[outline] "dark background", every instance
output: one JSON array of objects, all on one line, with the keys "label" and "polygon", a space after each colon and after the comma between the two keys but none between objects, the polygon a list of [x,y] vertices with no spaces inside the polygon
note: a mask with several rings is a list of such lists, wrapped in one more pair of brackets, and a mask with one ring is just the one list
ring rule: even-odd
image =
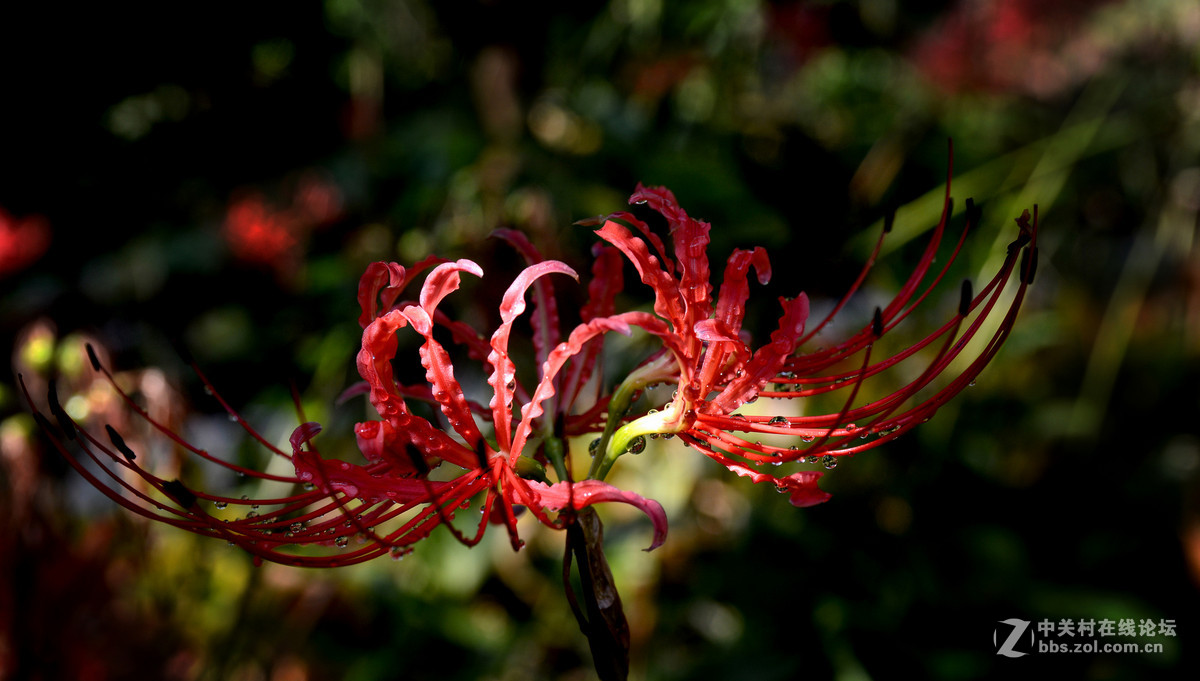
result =
[{"label": "dark background", "polygon": [[[803,511],[685,451],[657,448],[630,465],[629,485],[664,501],[673,523],[666,547],[644,555],[645,527],[630,516],[608,517],[610,556],[633,626],[633,668],[639,679],[1004,678],[1036,672],[1090,680],[1194,677],[1200,565],[1199,444],[1195,431],[1200,326],[1195,231],[1200,195],[1200,13],[1191,2],[898,2],[610,2],[552,3],[329,0],[325,2],[157,3],[69,7],[7,2],[0,15],[0,206],[9,216],[0,244],[47,242],[22,256],[0,253],[0,343],[31,383],[52,377],[84,396],[80,340],[91,339],[122,372],[158,366],[178,392],[179,425],[197,433],[216,411],[167,340],[182,339],[223,394],[275,436],[291,431],[289,384],[294,382],[330,432],[346,434],[359,413],[331,406],[355,377],[357,277],[369,261],[471,256],[504,283],[517,266],[486,234],[503,225],[525,230],[545,253],[583,269],[593,236],[573,221],[619,209],[637,181],[671,187],[689,213],[713,222],[713,269],[733,247],[767,246],[776,274],[754,311],[769,331],[776,296],[804,290],[816,301],[836,299],[855,277],[886,211],[899,205],[895,246],[931,228],[953,138],[956,199],[974,195],[986,217],[962,258],[965,277],[992,271],[1022,209],[1039,204],[1043,234],[1039,273],[1013,337],[976,384],[917,432],[838,467],[822,481],[834,499]],[[141,525],[86,489],[37,435],[11,375],[0,386],[2,412],[0,677],[185,679],[592,678],[590,657],[560,593],[561,535],[543,533],[516,556],[499,540],[469,551],[436,534],[402,563],[326,572],[251,567],[244,555],[213,542]],[[1100,640],[1164,643],[1164,653],[996,656],[1005,620],[1175,620],[1177,635]],[[234,206],[256,200],[290,238],[291,247],[238,246]],[[881,262],[868,296],[893,293],[923,241],[919,238]],[[337,195],[336,209],[316,216],[297,198],[310,179]],[[915,341],[958,300],[950,285],[908,332]],[[496,310],[482,290],[453,304],[483,327]]]}]

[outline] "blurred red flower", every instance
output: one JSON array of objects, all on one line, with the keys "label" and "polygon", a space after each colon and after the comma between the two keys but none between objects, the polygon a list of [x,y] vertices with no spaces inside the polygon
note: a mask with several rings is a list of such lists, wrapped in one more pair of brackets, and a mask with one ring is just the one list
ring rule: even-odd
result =
[{"label": "blurred red flower", "polygon": [[0,276],[18,271],[33,263],[48,249],[51,239],[51,231],[49,223],[43,216],[33,215],[18,219],[13,216],[0,207]]}]

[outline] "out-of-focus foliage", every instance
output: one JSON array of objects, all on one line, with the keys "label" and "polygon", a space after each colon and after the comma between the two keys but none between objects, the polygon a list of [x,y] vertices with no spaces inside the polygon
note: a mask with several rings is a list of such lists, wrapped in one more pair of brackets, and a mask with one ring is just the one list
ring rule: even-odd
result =
[{"label": "out-of-focus foliage", "polygon": [[[205,446],[266,464],[184,370],[165,338],[182,338],[223,394],[271,437],[283,440],[295,424],[288,382],[298,388],[307,414],[354,455],[349,425],[363,416],[359,402],[335,403],[355,377],[355,281],[370,260],[475,257],[490,271],[518,267],[487,235],[499,225],[525,230],[546,254],[580,266],[594,238],[574,220],[616,210],[636,182],[668,185],[693,214],[713,222],[714,254],[755,243],[769,246],[776,274],[758,309],[769,324],[775,297],[804,289],[816,304],[846,290],[890,206],[900,206],[893,238],[866,295],[893,292],[913,253],[904,245],[934,224],[953,137],[954,195],[983,205],[984,227],[970,237],[959,277],[993,270],[1022,207],[1040,204],[1042,256],[1035,285],[1011,340],[976,385],[910,436],[839,466],[830,503],[802,511],[664,440],[614,470],[615,482],[662,501],[673,523],[666,547],[647,556],[640,527],[607,514],[609,557],[632,625],[634,674],[647,679],[825,677],[967,679],[1042,673],[1089,679],[1187,678],[1199,669],[1200,442],[1191,423],[1200,405],[1200,256],[1195,239],[1200,186],[1200,6],[1184,0],[933,0],[512,2],[332,0],[319,2],[97,4],[66,9],[41,3],[7,3],[1,10],[0,217],[0,299],[0,341],[14,368],[38,386],[57,375],[65,407],[77,418],[120,418],[91,392],[80,340],[89,337],[133,385]],[[0,384],[0,673],[22,678],[337,679],[591,678],[590,658],[561,592],[561,536],[536,533],[517,556],[501,540],[467,551],[438,532],[407,559],[324,573],[252,565],[239,552],[121,515],[43,447],[8,374]],[[1160,654],[997,657],[992,635],[1005,619],[1176,619],[1179,631]],[[861,325],[874,303],[866,301],[845,322]],[[628,300],[647,300],[631,282]]]}]

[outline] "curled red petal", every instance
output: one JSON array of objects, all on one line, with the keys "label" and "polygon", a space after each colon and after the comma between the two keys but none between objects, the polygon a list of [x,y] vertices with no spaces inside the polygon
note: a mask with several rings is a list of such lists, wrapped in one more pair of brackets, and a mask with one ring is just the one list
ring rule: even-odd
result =
[{"label": "curled red petal", "polygon": [[760,246],[750,251],[738,249],[728,258],[715,310],[715,318],[736,334],[740,330],[745,311],[745,303],[749,296],[748,271],[751,266],[755,268],[760,284],[768,283],[771,273],[769,259],[766,250]]},{"label": "curled red petal", "polygon": [[471,413],[470,406],[464,395],[463,390],[454,373],[454,368],[449,355],[441,344],[433,337],[433,322],[423,307],[409,306],[402,311],[414,329],[424,337],[425,343],[418,349],[422,365],[426,370],[426,379],[432,387],[432,395],[451,426],[466,442],[468,446],[474,447],[481,437]]},{"label": "curled red petal", "polygon": [[401,292],[414,278],[431,265],[445,261],[441,258],[431,255],[407,269],[398,263],[373,262],[369,265],[360,279],[357,298],[362,311],[359,320],[360,326],[364,328],[381,313],[390,309]]},{"label": "curled red petal", "polygon": [[508,342],[513,322],[525,309],[525,293],[538,278],[553,273],[562,273],[578,279],[577,273],[566,264],[558,261],[546,261],[528,267],[519,274],[503,296],[500,309],[502,323],[493,334],[490,343],[492,349],[487,360],[494,369],[487,382],[493,387],[493,397],[489,405],[492,409],[497,445],[502,452],[511,452],[511,424],[512,418],[511,405],[515,388],[515,366],[508,354]]},{"label": "curled red petal", "polygon": [[360,279],[358,290],[358,301],[362,310],[359,320],[360,326],[364,328],[377,316],[378,304],[378,293],[386,286],[394,286],[405,280],[405,268],[397,263],[374,262],[369,264]]},{"label": "curled red petal", "polygon": [[430,315],[445,296],[459,288],[460,280],[459,272],[467,272],[479,277],[483,277],[483,271],[479,265],[469,260],[461,259],[455,262],[444,263],[435,268],[426,279],[420,294],[420,306]]},{"label": "curled red petal", "polygon": [[758,349],[747,363],[742,376],[731,383],[711,404],[716,413],[729,413],[758,393],[766,383],[776,375],[787,359],[794,351],[802,335],[809,313],[809,301],[804,293],[791,300],[780,299],[785,312],[780,319],[778,328],[772,333],[768,344]]},{"label": "curled red petal", "polygon": [[290,437],[290,443],[293,449],[293,453],[301,450],[304,444],[308,443],[311,439],[321,432],[322,428],[320,424],[315,422],[307,422],[299,426],[295,429]]},{"label": "curled red petal", "polygon": [[818,471],[803,471],[782,478],[776,483],[780,490],[789,494],[789,502],[794,506],[802,508],[817,505],[826,501],[831,498],[831,494],[820,489],[817,485],[817,481],[822,477],[823,473]]},{"label": "curled red petal", "polygon": [[695,324],[694,329],[697,338],[707,342],[740,342],[737,331],[731,328],[720,320],[714,318],[700,321]]},{"label": "curled red petal", "polygon": [[707,250],[710,240],[710,224],[690,217],[679,205],[672,192],[663,187],[648,188],[639,184],[630,199],[630,203],[645,203],[663,215],[668,223],[680,276],[679,291],[684,301],[687,317],[687,328],[692,328],[696,322],[708,317],[712,311],[710,272]]},{"label": "curled red petal", "polygon": [[653,524],[654,532],[652,543],[646,550],[650,551],[662,545],[666,537],[668,526],[666,515],[660,503],[654,500],[645,498],[632,492],[622,490],[602,481],[590,479],[572,483],[564,481],[550,485],[535,481],[529,481],[528,485],[531,491],[543,508],[556,511],[561,510],[570,505],[576,511],[596,503],[607,502],[618,502],[633,505],[646,514]]},{"label": "curled red petal", "polygon": [[[535,355],[539,363],[544,362],[551,349],[558,343],[561,337],[557,304],[552,286],[548,280],[539,277],[533,284],[533,293],[535,302],[534,313],[531,318]],[[522,254],[528,265],[535,265],[545,260],[540,251],[532,244],[524,233],[509,229],[498,229],[493,232],[493,236],[501,238]]]},{"label": "curled red petal", "polygon": [[602,317],[576,327],[565,342],[559,344],[548,356],[542,368],[542,378],[529,402],[522,409],[522,418],[513,439],[512,452],[519,453],[532,429],[533,420],[543,414],[543,403],[555,394],[555,379],[568,360],[580,353],[588,342],[609,331],[616,331],[625,335],[630,335],[629,322],[619,315],[612,317]]},{"label": "curled red petal", "polygon": [[654,312],[669,321],[682,336],[692,336],[691,326],[687,322],[684,301],[680,294],[680,284],[664,267],[662,261],[651,253],[643,240],[633,235],[626,227],[612,220],[608,220],[596,233],[621,251],[633,264],[645,284],[651,287],[655,294]]}]

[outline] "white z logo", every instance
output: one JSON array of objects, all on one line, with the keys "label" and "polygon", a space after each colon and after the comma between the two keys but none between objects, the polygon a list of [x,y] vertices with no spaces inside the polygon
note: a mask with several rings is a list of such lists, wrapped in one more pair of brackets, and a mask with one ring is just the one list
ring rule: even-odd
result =
[{"label": "white z logo", "polygon": [[[1013,618],[1001,621],[1002,624],[1006,624],[1012,627],[1012,631],[1003,644],[997,651],[997,654],[1012,658],[1018,658],[1027,654],[1027,653],[1014,650],[1015,645],[1028,627],[1031,622]],[[993,632],[993,643],[996,644],[997,632]]]}]

